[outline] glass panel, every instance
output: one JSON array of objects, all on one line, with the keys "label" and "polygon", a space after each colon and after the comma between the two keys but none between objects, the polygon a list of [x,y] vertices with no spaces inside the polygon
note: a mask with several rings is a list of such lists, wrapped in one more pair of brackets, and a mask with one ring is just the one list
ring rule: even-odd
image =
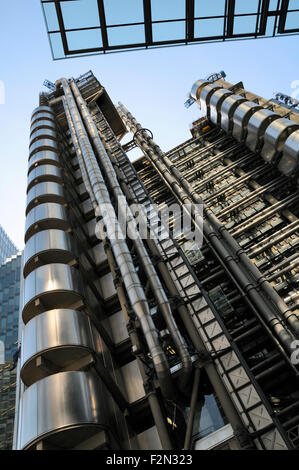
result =
[{"label": "glass panel", "polygon": [[289,12],[287,15],[285,26],[285,30],[299,29],[299,12]]},{"label": "glass panel", "polygon": [[135,25],[133,26],[128,26],[120,27],[108,28],[108,41],[110,46],[122,45],[131,44],[145,43],[145,36],[144,25]]},{"label": "glass panel", "polygon": [[257,15],[252,15],[254,16],[249,16],[235,17],[234,20],[234,25],[233,34],[247,34],[252,33],[250,34],[255,34],[256,28]]},{"label": "glass panel", "polygon": [[49,31],[55,30],[59,30],[59,25],[56,12],[55,4],[53,3],[49,3],[47,4],[43,4],[44,13],[45,13],[48,30]]},{"label": "glass panel", "polygon": [[181,19],[185,18],[186,11],[186,7],[185,0],[151,0],[152,21],[156,21],[172,19]]},{"label": "glass panel", "polygon": [[235,3],[235,15],[242,14],[256,13],[258,12],[259,0],[250,0],[250,2],[247,0],[236,0]]},{"label": "glass panel", "polygon": [[56,59],[65,57],[62,41],[60,33],[53,33],[49,35],[53,53],[53,57]]},{"label": "glass panel", "polygon": [[108,25],[117,25],[121,24],[130,23],[144,22],[143,4],[143,0],[104,0],[106,23]]},{"label": "glass panel", "polygon": [[225,10],[225,0],[216,0],[209,2],[208,2],[204,0],[195,0],[195,17],[199,17],[220,16],[224,16]]},{"label": "glass panel", "polygon": [[74,0],[76,1],[60,2],[65,28],[65,29],[86,28],[91,27],[100,26],[98,7],[97,0]]},{"label": "glass panel", "polygon": [[195,20],[194,23],[194,37],[197,38],[201,37],[218,36],[223,36],[224,20],[225,19],[219,18],[216,19],[211,19]]},{"label": "glass panel", "polygon": [[157,23],[152,25],[153,35],[153,40],[154,42],[171,40],[175,40],[184,39],[185,35],[185,21],[177,22],[163,23]]},{"label": "glass panel", "polygon": [[66,33],[69,51],[76,50],[86,49],[93,48],[97,48],[102,47],[102,43],[101,30],[99,29],[94,29],[92,30],[74,31]]}]

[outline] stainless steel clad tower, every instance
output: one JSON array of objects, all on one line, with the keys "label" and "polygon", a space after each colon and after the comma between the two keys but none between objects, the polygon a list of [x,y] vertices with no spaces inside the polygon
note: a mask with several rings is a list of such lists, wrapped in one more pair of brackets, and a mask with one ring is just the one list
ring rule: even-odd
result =
[{"label": "stainless steel clad tower", "polygon": [[[297,124],[265,109],[264,102],[258,103],[256,112],[246,108],[246,115],[264,111],[259,121],[248,120],[248,132],[241,143],[231,135],[231,115],[248,102],[242,91],[227,107],[226,100],[234,95],[227,82],[206,85],[210,99],[205,108],[209,116],[193,126],[193,139],[165,155],[123,105],[116,108],[98,80],[90,72],[76,79],[58,79],[52,92],[40,95],[40,105],[32,114],[29,154],[24,263],[24,280],[22,312],[22,336],[18,410],[15,436],[16,448],[23,449],[288,449],[296,447],[297,411],[299,404],[296,361],[292,361],[293,344],[298,334],[295,285],[288,281],[281,291],[271,282],[296,270],[295,243],[266,265],[266,275],[251,260],[249,255],[277,237],[295,233],[296,220],[296,140]],[[161,224],[161,208],[178,201],[178,208],[202,203],[204,201],[203,245],[201,249],[188,240],[186,227],[176,234],[174,228],[178,214],[169,219],[169,227]],[[248,235],[247,226],[258,227],[274,215],[282,220],[255,240]],[[252,201],[257,213],[255,223],[241,215],[231,216],[234,206],[251,207]],[[132,165],[126,153],[137,144],[146,156]],[[226,179],[238,199],[218,198],[218,193],[225,193]],[[144,214],[146,237],[137,230],[136,216]],[[267,129],[282,120],[278,142]],[[134,136],[131,142],[122,145],[120,140],[130,130]],[[200,226],[202,219],[196,211],[191,228]],[[213,204],[207,206],[202,188],[206,188]],[[251,252],[236,236],[250,241]],[[219,110],[219,99],[227,115],[226,121]],[[226,174],[220,187],[212,181]],[[266,147],[263,156],[259,153],[262,139]],[[250,174],[245,173],[242,162],[248,162]],[[198,101],[201,84],[193,89]],[[227,174],[225,166],[235,169],[232,176]],[[212,101],[213,90],[220,97]],[[152,227],[157,237],[149,236]],[[196,187],[188,182],[196,179]],[[266,175],[262,181],[255,176]]]}]

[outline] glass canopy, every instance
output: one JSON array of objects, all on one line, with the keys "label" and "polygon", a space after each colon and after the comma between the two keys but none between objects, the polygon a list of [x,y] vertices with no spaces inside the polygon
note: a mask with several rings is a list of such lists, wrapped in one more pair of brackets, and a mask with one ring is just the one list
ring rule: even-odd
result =
[{"label": "glass canopy", "polygon": [[208,2],[204,0],[41,0],[53,57],[55,59],[125,50],[139,49],[205,42],[231,40],[245,38],[257,38],[295,34],[299,34],[299,0],[239,0],[213,0]]}]

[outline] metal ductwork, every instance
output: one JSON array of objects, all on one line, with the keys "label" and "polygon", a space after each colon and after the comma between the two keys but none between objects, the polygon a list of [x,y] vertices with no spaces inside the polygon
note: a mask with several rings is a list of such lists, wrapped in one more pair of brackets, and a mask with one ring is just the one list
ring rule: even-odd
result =
[{"label": "metal ductwork", "polygon": [[280,116],[271,111],[267,109],[262,109],[255,112],[251,117],[248,122],[246,144],[246,146],[250,148],[253,152],[257,151],[260,147],[263,141],[265,132],[267,128],[274,120],[279,119]]},{"label": "metal ductwork", "polygon": [[233,118],[233,136],[240,142],[245,140],[247,133],[248,123],[251,117],[254,113],[263,108],[256,103],[249,101],[245,101],[237,107],[234,113]]}]

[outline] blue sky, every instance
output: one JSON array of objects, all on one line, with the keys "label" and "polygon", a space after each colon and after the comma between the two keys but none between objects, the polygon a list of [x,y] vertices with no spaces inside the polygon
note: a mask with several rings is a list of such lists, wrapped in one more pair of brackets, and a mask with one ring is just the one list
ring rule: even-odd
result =
[{"label": "blue sky", "polygon": [[54,81],[62,76],[78,76],[91,69],[107,90],[114,102],[122,101],[143,125],[153,131],[154,137],[165,151],[189,138],[189,124],[200,115],[194,104],[188,111],[184,107],[184,102],[193,82],[213,72],[224,70],[230,82],[235,83],[242,80],[246,88],[270,99],[276,91],[292,94],[291,83],[299,78],[298,50],[299,36],[186,46],[93,56],[56,61],[52,60],[39,0],[15,0],[7,2],[1,1],[0,12],[0,37],[1,41],[0,56],[0,80],[5,84],[5,104],[0,104],[0,153],[1,161],[0,184],[0,222],[19,249],[23,247],[24,219],[30,118],[32,111],[38,104],[39,91],[44,89],[42,85],[45,78]]}]

